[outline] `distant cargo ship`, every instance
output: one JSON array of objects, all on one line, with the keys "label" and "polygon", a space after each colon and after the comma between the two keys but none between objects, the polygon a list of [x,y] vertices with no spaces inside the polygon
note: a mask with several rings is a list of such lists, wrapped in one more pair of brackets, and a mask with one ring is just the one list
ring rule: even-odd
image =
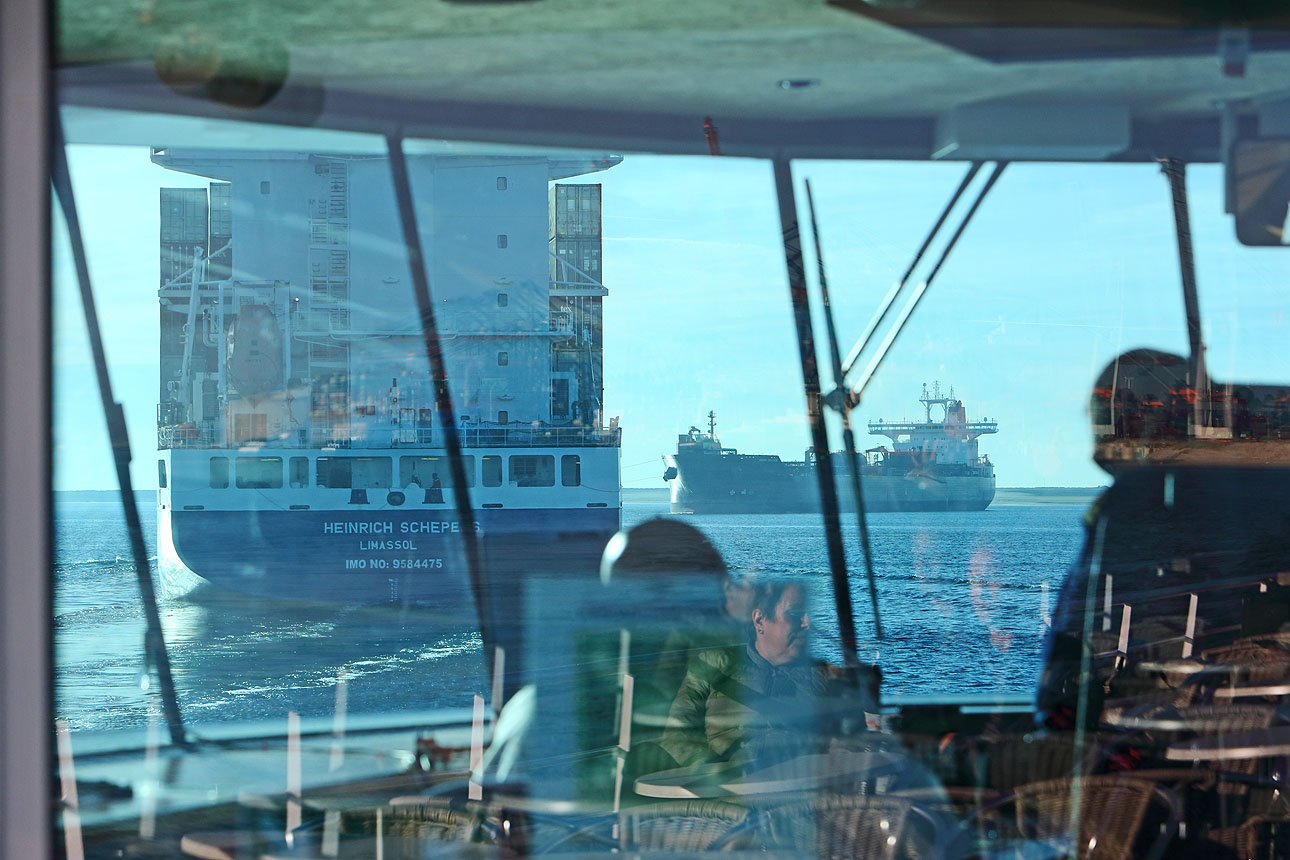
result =
[{"label": "distant cargo ship", "polygon": [[[978,437],[999,431],[995,421],[968,422],[963,404],[952,393],[943,397],[938,383],[930,389],[924,384],[921,400],[926,412],[926,421],[905,423],[869,422],[869,434],[888,437],[892,443],[867,450],[862,455],[861,480],[867,512],[919,511],[973,511],[987,508],[995,496],[995,469],[987,456],[978,454]],[[670,483],[672,513],[775,513],[812,512],[820,510],[815,451],[808,449],[803,461],[784,461],[776,455],[742,454],[732,448],[724,448],[715,434],[715,414],[710,411],[707,434],[694,427],[678,438],[676,454],[666,456],[664,479]],[[839,480],[839,499],[844,509],[855,509],[846,483]],[[830,460],[839,479],[846,477],[846,458],[835,453]],[[933,420],[933,408],[941,409],[940,421]]]}]

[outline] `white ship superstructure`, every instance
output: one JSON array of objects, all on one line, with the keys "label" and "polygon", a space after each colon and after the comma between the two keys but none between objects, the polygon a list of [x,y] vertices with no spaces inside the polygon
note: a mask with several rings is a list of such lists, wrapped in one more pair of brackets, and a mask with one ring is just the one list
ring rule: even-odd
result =
[{"label": "white ship superstructure", "polygon": [[[197,578],[260,594],[369,599],[435,598],[460,577],[459,528],[448,461],[388,163],[384,156],[155,149],[156,164],[213,179],[209,189],[162,189],[159,555],[167,581],[185,588]],[[529,563],[540,564],[539,544],[570,562],[582,542],[591,555],[620,524],[619,432],[603,423],[599,186],[557,182],[616,165],[618,158],[420,156],[408,157],[417,218],[472,502],[485,551],[524,553]]]}]

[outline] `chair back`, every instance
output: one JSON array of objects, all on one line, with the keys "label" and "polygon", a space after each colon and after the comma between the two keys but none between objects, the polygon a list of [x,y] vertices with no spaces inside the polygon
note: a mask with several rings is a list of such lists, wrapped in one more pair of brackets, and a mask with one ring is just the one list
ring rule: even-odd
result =
[{"label": "chair back", "polygon": [[1027,838],[1042,840],[1067,840],[1070,836],[1070,827],[1074,804],[1078,801],[1079,831],[1074,844],[1079,860],[1127,860],[1131,855],[1133,846],[1155,789],[1155,785],[1147,781],[1112,775],[1047,780],[1017,787],[1014,791],[1014,809],[1019,832]]},{"label": "chair back", "polygon": [[626,847],[636,851],[690,852],[707,850],[746,822],[750,813],[747,808],[724,802],[696,800],[659,803],[632,808],[621,816]]},{"label": "chair back", "polygon": [[922,845],[917,845],[909,826],[916,807],[911,800],[893,795],[831,795],[825,794],[771,808],[767,813],[769,847],[809,855],[822,860],[850,860],[857,857],[879,860],[922,856],[936,840],[928,835]]}]

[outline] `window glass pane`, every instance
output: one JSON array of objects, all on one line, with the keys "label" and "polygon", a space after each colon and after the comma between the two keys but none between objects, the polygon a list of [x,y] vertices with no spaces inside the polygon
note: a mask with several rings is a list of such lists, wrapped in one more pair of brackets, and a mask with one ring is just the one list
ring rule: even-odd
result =
[{"label": "window glass pane", "polygon": [[223,457],[213,457],[210,461],[209,471],[210,473],[210,486],[213,488],[228,488],[228,459]]},{"label": "window glass pane", "polygon": [[[407,488],[415,486],[427,488],[437,485],[445,488],[454,486],[450,464],[447,458],[438,456],[426,456],[412,457],[404,456],[399,459],[400,477],[400,486]],[[474,455],[464,455],[462,459],[468,487],[474,486]]]},{"label": "window glass pane", "polygon": [[307,487],[309,477],[308,458],[304,457],[292,457],[289,462],[290,466],[290,486],[294,488],[300,488]]},{"label": "window glass pane", "polygon": [[498,456],[485,456],[482,458],[483,478],[483,486],[488,487],[496,487],[501,485],[502,481],[502,458]]},{"label": "window glass pane", "polygon": [[316,462],[316,482],[319,487],[348,488],[353,486],[352,469],[352,459],[343,457],[319,457]]},{"label": "window glass pane", "polygon": [[283,483],[282,474],[283,463],[281,458],[239,457],[236,461],[236,485],[240,488],[274,488],[281,487]]},{"label": "window glass pane", "polygon": [[388,457],[356,457],[352,464],[352,476],[353,486],[371,488],[392,486],[392,459]]},{"label": "window glass pane", "polygon": [[[481,842],[532,826],[498,850],[638,848],[652,822],[598,813],[698,793],[715,830],[766,856],[815,856],[841,791],[849,816],[838,856],[863,855],[859,835],[893,809],[916,823],[897,856],[931,856],[985,819],[998,840],[964,850],[972,857],[1070,853],[1068,796],[1059,784],[1053,846],[1013,831],[1026,782],[1068,778],[1087,752],[1093,779],[1135,770],[1148,807],[1177,788],[1188,802],[1144,810],[1138,844],[1179,839],[1152,856],[1206,852],[1158,827],[1181,809],[1194,839],[1250,823],[1271,790],[1264,763],[1192,767],[1209,735],[1181,737],[1230,699],[1266,727],[1289,676],[1284,551],[1290,487],[1274,457],[1290,428],[1284,377],[1286,258],[1234,246],[1218,166],[1189,166],[1201,308],[1206,309],[1204,367],[1190,356],[1169,189],[1140,140],[1102,164],[1021,160],[1007,167],[929,286],[918,271],[878,337],[839,378],[831,362],[830,322],[845,355],[965,174],[968,162],[793,161],[789,175],[757,159],[604,154],[409,140],[410,185],[446,368],[432,365],[383,138],[166,117],[136,146],[71,147],[109,354],[136,452],[159,449],[163,508],[141,494],[147,556],[162,599],[141,604],[121,512],[93,493],[113,486],[111,448],[99,434],[70,257],[55,246],[55,707],[76,755],[81,820],[94,856],[172,856],[180,834],[197,855],[367,856],[400,839],[410,857],[452,852],[421,820],[443,818]],[[540,826],[486,798],[463,812],[437,789],[467,781],[475,738],[486,738],[485,781],[514,753],[515,800],[544,814]],[[146,736],[165,727],[158,645],[164,644],[191,749],[161,746],[175,773],[155,769]],[[873,131],[912,128],[911,158],[952,127],[937,117],[884,119]],[[841,529],[825,532],[821,477],[833,477]],[[842,627],[835,594],[854,594],[854,627]],[[810,85],[785,81],[798,108],[814,110]],[[1170,126],[1135,117],[1132,134],[1171,136]],[[133,464],[139,489],[152,490],[151,453]],[[459,444],[467,487],[453,487],[450,453]],[[978,64],[995,79],[1026,63]],[[1186,789],[1162,769],[1185,760]],[[113,126],[96,113],[77,135]],[[802,364],[820,383],[804,397]],[[162,634],[144,632],[155,607]],[[988,164],[967,185],[984,190]]]},{"label": "window glass pane", "polygon": [[525,487],[554,486],[555,481],[555,464],[554,457],[550,455],[526,455],[524,456],[511,456],[509,460],[509,480],[518,486]]},{"label": "window glass pane", "polygon": [[562,484],[565,486],[577,486],[581,484],[580,463],[580,459],[578,455],[563,455],[561,459],[561,468]]}]

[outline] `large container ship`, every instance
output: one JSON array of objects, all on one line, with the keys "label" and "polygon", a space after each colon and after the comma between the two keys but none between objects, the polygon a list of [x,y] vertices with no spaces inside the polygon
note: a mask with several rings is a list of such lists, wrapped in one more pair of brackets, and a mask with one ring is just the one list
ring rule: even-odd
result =
[{"label": "large container ship", "polygon": [[[867,512],[921,511],[974,511],[987,509],[995,494],[995,470],[987,455],[978,454],[978,437],[998,432],[996,421],[968,422],[964,405],[951,391],[944,397],[937,382],[930,390],[924,384],[921,399],[926,415],[924,422],[869,422],[869,434],[887,437],[891,443],[864,451],[861,458],[861,482]],[[670,483],[672,513],[784,513],[820,511],[819,492],[815,470],[820,459],[810,448],[802,461],[785,461],[775,455],[741,454],[736,449],[723,447],[715,432],[715,413],[709,413],[708,433],[694,427],[678,437],[676,454],[665,456],[664,480]],[[844,510],[854,510],[854,502],[845,480],[847,459],[839,453],[828,458],[839,479],[839,500]]]},{"label": "large container ship", "polygon": [[[208,584],[264,596],[371,602],[444,599],[463,592],[468,583],[453,484],[387,158],[379,154],[274,153],[169,148],[152,151],[157,165],[213,180],[207,187],[161,189],[161,234],[158,554],[163,586],[173,593]],[[407,158],[419,223],[481,551],[492,570],[594,567],[602,547],[620,524],[620,434],[602,419],[600,186],[557,182],[611,167],[621,158],[451,157],[422,154]]]}]

